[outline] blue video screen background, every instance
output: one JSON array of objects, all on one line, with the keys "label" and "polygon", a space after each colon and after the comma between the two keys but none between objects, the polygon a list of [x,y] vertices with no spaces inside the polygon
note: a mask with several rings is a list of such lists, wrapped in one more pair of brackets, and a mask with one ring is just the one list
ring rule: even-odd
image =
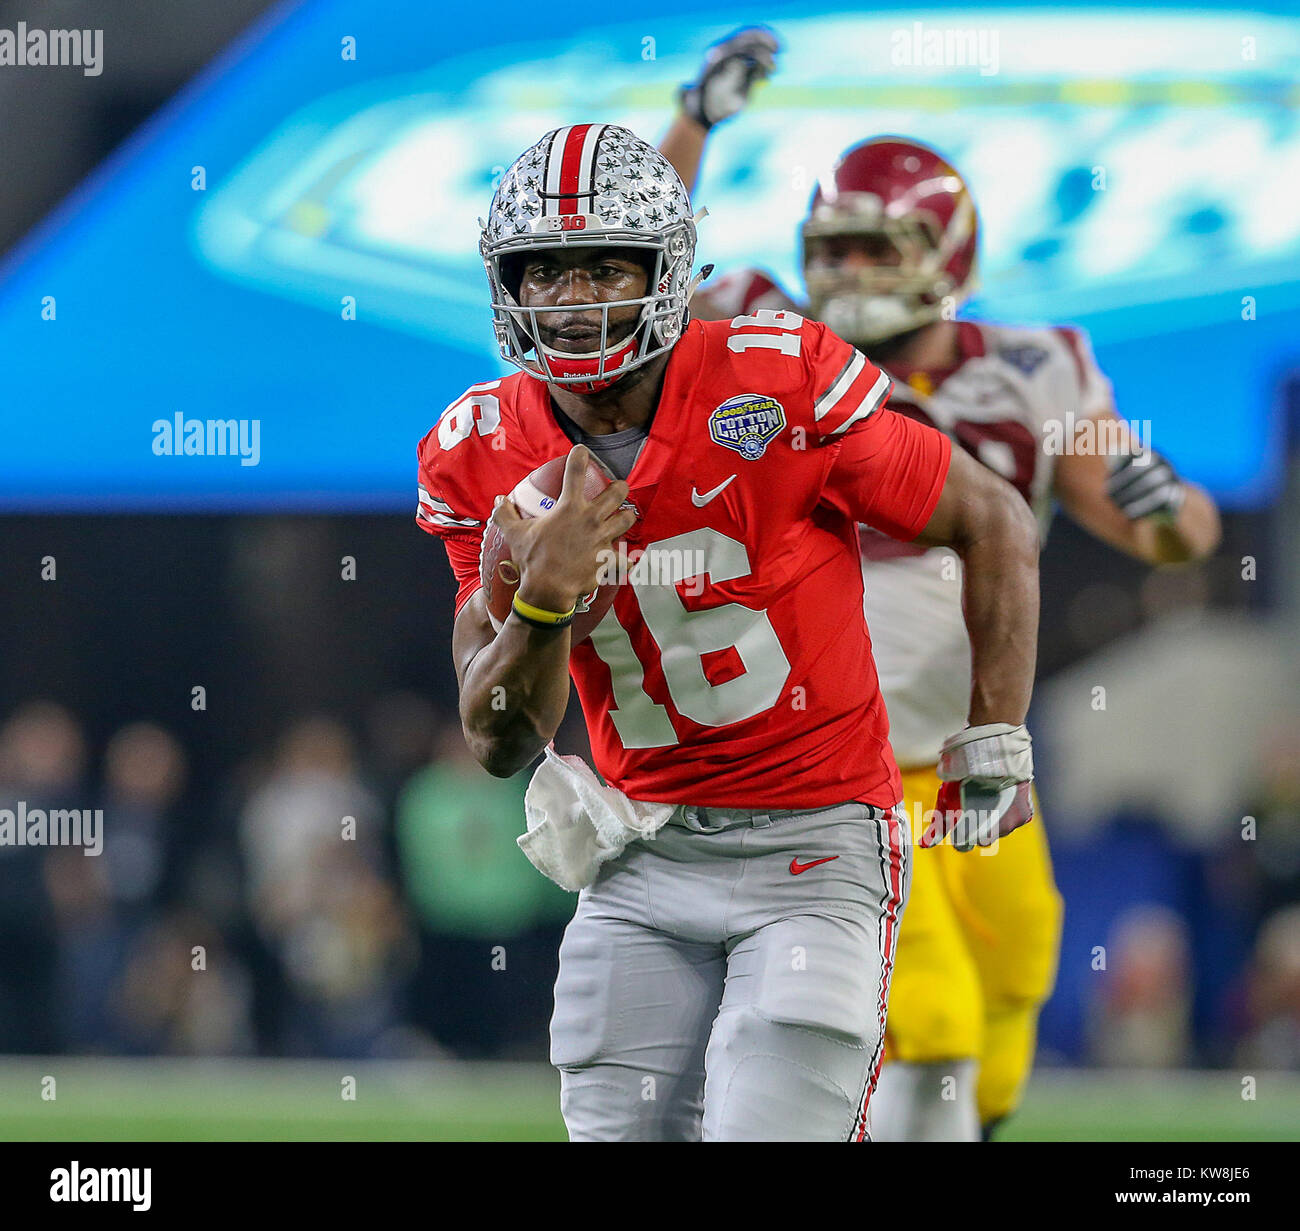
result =
[{"label": "blue video screen background", "polygon": [[[705,7],[665,0],[650,19],[564,22],[517,0],[456,14],[409,0],[358,13],[356,4],[324,0],[277,12],[149,123],[0,268],[0,337],[6,381],[5,448],[0,454],[0,507],[44,511],[413,510],[416,442],[464,386],[503,372],[492,337],[476,227],[503,167],[551,126],[593,119],[623,123],[653,143],[667,130],[677,85],[691,75],[707,43],[741,22],[769,21],[786,43],[779,71],[744,116],[716,130],[695,200],[708,208],[697,258],[722,270],[758,264],[799,292],[796,231],[817,177],[848,144],[877,133],[908,133],[937,146],[968,176],[982,215],[982,287],[965,314],[1019,321],[1070,321],[1089,329],[1123,417],[1150,422],[1154,443],[1231,508],[1260,508],[1277,493],[1283,453],[1279,384],[1300,358],[1300,27],[1284,10],[878,7],[867,13],[830,4]],[[260,433],[256,466],[228,457],[156,455],[155,423],[185,420],[256,420]],[[927,37],[968,30],[978,62],[927,64]]]}]

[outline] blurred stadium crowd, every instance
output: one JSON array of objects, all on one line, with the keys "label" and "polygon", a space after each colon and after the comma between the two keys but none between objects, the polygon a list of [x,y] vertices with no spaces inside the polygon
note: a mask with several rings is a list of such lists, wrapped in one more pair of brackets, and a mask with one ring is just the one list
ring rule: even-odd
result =
[{"label": "blurred stadium crowd", "polygon": [[195,799],[187,787],[187,751],[170,731],[148,721],[123,726],[102,749],[90,749],[76,716],[47,700],[20,707],[0,729],[0,807],[104,809],[104,851],[96,858],[75,847],[0,846],[0,1053],[370,1056],[541,1056],[559,937],[571,907],[568,897],[535,872],[513,844],[521,824],[523,781],[491,779],[468,754],[457,723],[440,720],[431,707],[410,695],[389,697],[375,711],[382,733],[400,729],[405,737],[380,749],[329,717],[310,717],[287,726],[267,761],[240,766],[220,799]]},{"label": "blurred stadium crowd", "polygon": [[[382,697],[360,733],[325,715],[286,724],[272,753],[238,766],[217,798],[197,798],[187,783],[188,752],[173,734],[152,721],[123,726],[101,748],[90,747],[77,716],[53,701],[30,702],[9,714],[0,729],[0,807],[103,808],[104,853],[90,858],[78,848],[0,847],[0,1053],[543,1058],[558,942],[573,901],[535,872],[516,848],[525,778],[494,780],[478,767],[465,747],[458,723],[412,692]],[[1157,815],[1120,814],[1086,839],[1056,843],[1057,870],[1067,899],[1065,957],[1104,945],[1104,968],[1061,989],[1078,1001],[1045,1016],[1042,1046],[1052,1060],[1113,1066],[1234,1065],[1300,1067],[1300,734],[1279,735],[1253,774],[1241,807],[1258,825],[1257,841],[1229,838],[1208,849],[1186,849]],[[1124,867],[1123,901],[1108,897],[1102,868]]]}]

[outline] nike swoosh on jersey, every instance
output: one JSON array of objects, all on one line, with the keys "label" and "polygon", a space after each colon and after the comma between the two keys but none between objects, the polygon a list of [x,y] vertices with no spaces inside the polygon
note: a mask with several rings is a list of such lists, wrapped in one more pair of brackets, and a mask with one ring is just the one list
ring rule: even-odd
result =
[{"label": "nike swoosh on jersey", "polygon": [[838,858],[840,856],[830,856],[812,860],[806,863],[799,863],[797,857],[792,858],[789,871],[793,875],[798,875],[812,868]]},{"label": "nike swoosh on jersey", "polygon": [[694,507],[703,507],[723,491],[738,475],[734,474],[713,489],[702,495],[692,486],[691,496]]}]

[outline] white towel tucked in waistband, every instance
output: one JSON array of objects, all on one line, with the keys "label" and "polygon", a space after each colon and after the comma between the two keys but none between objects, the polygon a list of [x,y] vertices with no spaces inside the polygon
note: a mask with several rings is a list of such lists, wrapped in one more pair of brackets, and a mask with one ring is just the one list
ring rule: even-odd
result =
[{"label": "white towel tucked in waistband", "polygon": [[591,768],[578,756],[561,756],[548,744],[544,760],[531,779],[525,798],[527,832],[516,840],[527,858],[545,875],[566,890],[577,891],[592,883],[601,864],[618,855],[632,839],[651,838],[669,820],[676,808],[675,804],[634,801],[618,789],[602,784]]}]

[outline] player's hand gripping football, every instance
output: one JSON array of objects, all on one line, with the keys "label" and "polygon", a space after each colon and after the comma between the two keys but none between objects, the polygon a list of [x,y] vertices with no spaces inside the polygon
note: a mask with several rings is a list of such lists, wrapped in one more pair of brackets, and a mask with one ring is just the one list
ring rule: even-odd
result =
[{"label": "player's hand gripping football", "polygon": [[707,130],[737,113],[746,105],[754,85],[770,76],[775,68],[775,55],[780,46],[775,34],[764,26],[742,28],[711,46],[696,80],[682,87],[679,96],[683,111]]},{"label": "player's hand gripping football", "polygon": [[591,593],[598,585],[601,569],[614,543],[637,521],[634,510],[620,508],[629,493],[627,483],[617,479],[591,500],[584,498],[584,481],[591,454],[583,445],[575,445],[567,457],[561,493],[552,510],[544,517],[524,518],[508,497],[498,497],[491,519],[507,541],[510,557],[520,572],[519,597],[531,605],[556,613],[569,612],[581,596]]},{"label": "player's hand gripping football", "polygon": [[994,723],[971,727],[945,740],[941,751],[938,772],[941,783],[934,817],[920,839],[920,845],[926,848],[940,844],[951,834],[954,847],[962,851],[995,844],[1000,838],[1030,821],[1034,815],[1032,789],[1033,768],[1030,736],[1023,725]]}]

